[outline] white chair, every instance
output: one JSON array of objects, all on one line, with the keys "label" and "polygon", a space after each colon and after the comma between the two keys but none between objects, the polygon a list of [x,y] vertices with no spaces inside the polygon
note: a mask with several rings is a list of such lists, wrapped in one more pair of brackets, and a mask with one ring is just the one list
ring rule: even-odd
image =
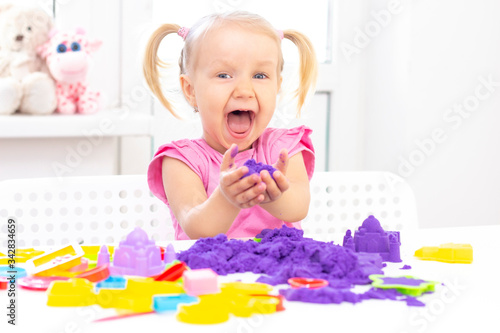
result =
[{"label": "white chair", "polygon": [[[0,243],[1,247],[6,247],[7,218],[14,217],[17,224],[17,247],[53,246],[76,242],[87,245],[119,242],[136,226],[141,226],[155,241],[169,241],[174,239],[174,232],[168,208],[158,199],[150,194],[145,175],[118,175],[110,176],[23,179],[0,182],[0,221],[2,237]],[[308,216],[302,224],[306,236],[325,241],[333,240],[333,234],[343,233],[348,229],[356,229],[369,214],[377,217],[385,230],[398,230],[417,228],[417,221],[414,195],[410,187],[402,178],[388,172],[316,172],[311,182],[311,202]]]},{"label": "white chair", "polygon": [[[174,233],[168,207],[155,197],[151,195],[144,175],[118,175],[112,176],[45,178],[0,181],[0,219],[6,222],[8,217],[14,217],[18,226],[17,235],[17,247],[26,247],[61,245],[74,242],[86,245],[110,243],[118,243],[136,226],[141,226],[154,240],[174,240]],[[2,223],[2,235],[5,235],[6,223]],[[6,240],[1,239],[3,246]]]},{"label": "white chair", "polygon": [[415,230],[418,226],[416,202],[412,189],[404,179],[390,172],[362,171],[364,172],[315,172],[311,181],[311,202],[308,216],[302,223],[304,234],[317,240],[330,241],[334,233],[344,233],[348,229],[354,232],[369,215],[374,215],[380,222],[385,231]]}]

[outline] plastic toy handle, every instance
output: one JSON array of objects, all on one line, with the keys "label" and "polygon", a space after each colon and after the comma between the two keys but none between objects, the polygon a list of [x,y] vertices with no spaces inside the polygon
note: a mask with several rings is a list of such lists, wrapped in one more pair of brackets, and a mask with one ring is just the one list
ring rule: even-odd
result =
[{"label": "plastic toy handle", "polygon": [[184,262],[180,262],[172,266],[159,275],[154,278],[155,281],[175,281],[182,277],[183,273],[183,272],[187,270],[187,266]]},{"label": "plastic toy handle", "polygon": [[110,273],[108,266],[108,264],[104,264],[106,265],[99,266],[93,269],[80,274],[75,277],[78,278],[83,278],[88,280],[92,282],[98,282],[106,279],[109,277]]},{"label": "plastic toy handle", "polygon": [[288,279],[288,283],[290,284],[292,288],[303,288],[314,289],[324,287],[328,285],[329,284],[327,280],[322,279],[306,278],[297,277],[293,277],[293,278]]}]

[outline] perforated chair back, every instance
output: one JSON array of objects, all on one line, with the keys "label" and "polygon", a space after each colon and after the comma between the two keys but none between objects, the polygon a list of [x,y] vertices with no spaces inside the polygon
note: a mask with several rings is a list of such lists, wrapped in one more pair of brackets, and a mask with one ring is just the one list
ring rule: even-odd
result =
[{"label": "perforated chair back", "polygon": [[[174,239],[174,232],[168,207],[150,193],[145,175],[119,175],[111,176],[24,179],[0,181],[0,218],[1,232],[0,245],[6,247],[7,218],[14,217],[17,224],[17,247],[55,246],[75,242],[86,245],[118,243],[136,226],[141,226],[155,241],[169,241]],[[413,229],[417,227],[417,218],[414,195],[409,185],[399,176],[385,172],[315,172],[311,182],[311,201],[308,217],[301,223],[306,236],[319,240],[331,241],[334,234],[344,233],[348,229],[354,230],[370,215],[374,215],[381,223],[383,229],[394,231]]]},{"label": "perforated chair back", "polygon": [[354,232],[369,215],[374,215],[380,222],[385,231],[396,231],[417,229],[418,225],[416,202],[412,189],[404,179],[392,173],[386,172],[368,172],[315,172],[311,181],[311,202],[308,216],[302,223],[305,236],[311,237],[317,240],[331,241],[333,234],[343,234],[348,229]]},{"label": "perforated chair back", "polygon": [[[17,247],[24,247],[62,245],[75,242],[87,245],[110,243],[117,243],[137,226],[141,226],[154,240],[174,240],[174,233],[168,207],[150,193],[145,175],[118,175],[112,176],[46,178],[11,180],[0,182],[0,218],[6,222],[8,217],[14,217],[18,226],[17,235]],[[1,223],[2,235],[6,235],[6,223]],[[6,241],[4,237],[1,245],[5,246]]]}]

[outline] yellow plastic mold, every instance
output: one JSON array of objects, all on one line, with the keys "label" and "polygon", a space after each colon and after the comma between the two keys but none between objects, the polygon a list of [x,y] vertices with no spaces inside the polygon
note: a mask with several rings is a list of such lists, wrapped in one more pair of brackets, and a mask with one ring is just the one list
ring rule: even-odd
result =
[{"label": "yellow plastic mold", "polygon": [[221,283],[221,292],[225,293],[236,294],[243,294],[247,295],[254,294],[267,294],[272,291],[273,287],[267,284],[261,283],[256,283],[233,282]]},{"label": "yellow plastic mold", "polygon": [[254,314],[270,314],[276,312],[277,306],[279,304],[279,300],[277,298],[270,296],[255,296],[243,295],[234,295],[230,298],[228,303],[230,308],[230,312],[234,315],[238,317],[249,317]]},{"label": "yellow plastic mold", "polygon": [[195,304],[179,305],[176,317],[181,322],[192,324],[215,324],[222,323],[228,320],[230,316],[230,311],[227,303],[225,297],[221,297],[220,294],[215,294],[209,295],[200,296],[200,302]]},{"label": "yellow plastic mold", "polygon": [[125,289],[118,290],[116,289],[99,289],[97,296],[97,302],[101,307],[106,308],[126,309],[135,312],[148,312],[153,310],[153,296],[163,294],[178,294],[184,292],[182,286],[175,282],[165,281],[155,281],[151,278],[141,278],[129,278]]},{"label": "yellow plastic mold", "polygon": [[[101,246],[99,245],[92,245],[88,246],[81,246],[84,252],[84,257],[88,259],[92,262],[93,261],[97,261],[99,251],[100,251]],[[110,255],[110,259],[112,259],[112,255],[114,254],[114,246],[109,246],[108,244],[107,248]]]},{"label": "yellow plastic mold", "polygon": [[52,306],[86,306],[96,304],[96,296],[93,291],[93,285],[89,280],[78,278],[74,278],[66,281],[53,281],[47,290],[48,299],[47,301],[47,305]]},{"label": "yellow plastic mold", "polygon": [[[14,258],[16,263],[24,263],[29,260],[44,253],[44,251],[36,250],[32,248],[29,248],[25,249],[16,249]],[[7,265],[12,258],[9,257],[2,253],[0,253],[0,265]]]},{"label": "yellow plastic mold", "polygon": [[33,275],[44,276],[50,276],[57,275],[57,272],[68,269],[81,264],[80,258],[83,257],[84,253],[81,247],[77,244],[71,244],[53,251],[47,252],[29,260],[26,263],[26,268],[29,273]]},{"label": "yellow plastic mold", "polygon": [[272,286],[265,284],[257,283],[230,282],[221,284],[221,293],[205,295],[199,296],[199,303],[179,306],[177,315],[177,319],[182,322],[194,324],[212,324],[221,323],[227,321],[231,314],[238,317],[249,317],[255,314],[270,314],[276,312],[279,303],[279,299],[275,297],[266,295],[272,290]]},{"label": "yellow plastic mold", "polygon": [[471,244],[463,244],[447,243],[441,245],[437,247],[423,247],[419,249],[415,252],[415,256],[420,259],[425,260],[431,260],[450,263],[471,263],[473,260],[473,250]]}]

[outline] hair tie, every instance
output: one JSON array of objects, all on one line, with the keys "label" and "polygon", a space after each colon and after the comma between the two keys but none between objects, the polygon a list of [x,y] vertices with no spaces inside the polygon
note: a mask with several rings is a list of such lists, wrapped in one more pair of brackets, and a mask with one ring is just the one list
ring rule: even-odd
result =
[{"label": "hair tie", "polygon": [[182,37],[184,41],[185,41],[190,29],[186,27],[182,27],[178,30],[177,34]]},{"label": "hair tie", "polygon": [[277,31],[279,38],[280,36],[281,41],[284,37],[284,32],[282,30],[278,30],[277,28],[276,33]]}]

